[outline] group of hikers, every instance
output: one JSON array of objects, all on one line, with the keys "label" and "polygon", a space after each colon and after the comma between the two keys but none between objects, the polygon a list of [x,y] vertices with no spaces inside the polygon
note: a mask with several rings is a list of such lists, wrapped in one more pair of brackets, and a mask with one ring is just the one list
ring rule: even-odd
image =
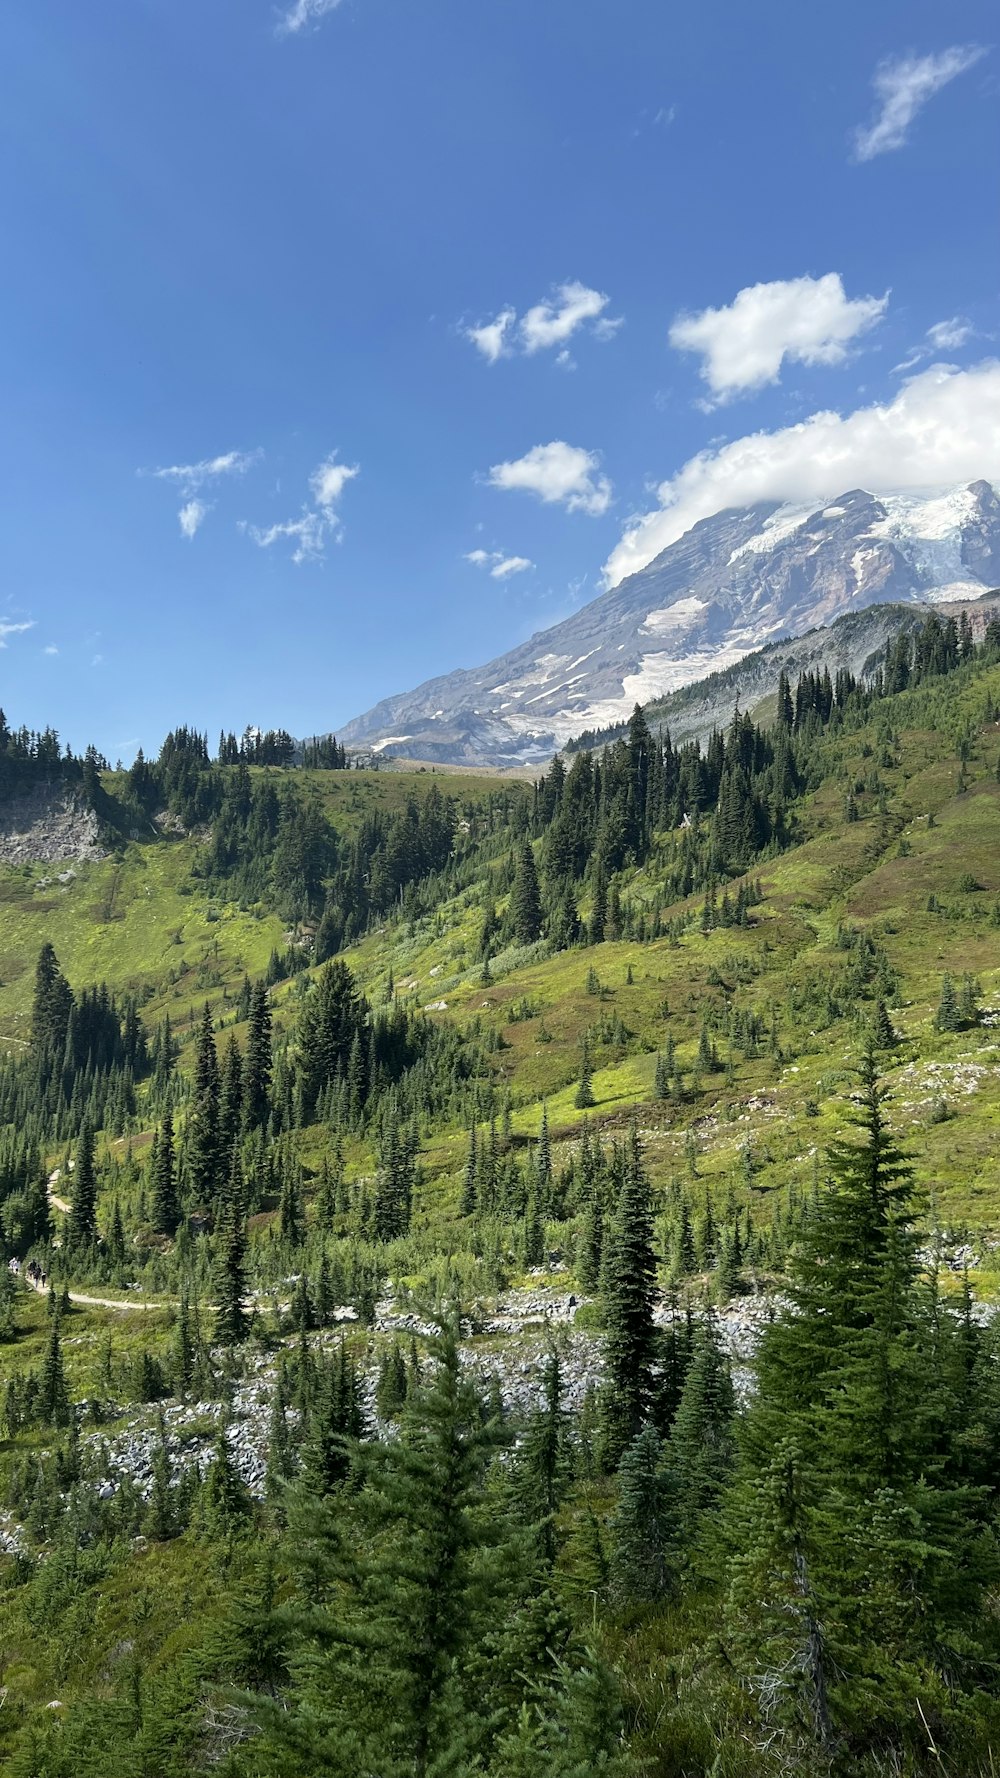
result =
[{"label": "group of hikers", "polygon": [[[30,1287],[36,1290],[43,1291],[48,1287],[48,1274],[34,1261],[29,1261],[24,1268],[24,1277]],[[16,1257],[12,1257],[8,1263],[8,1269],[15,1276],[21,1275],[22,1269],[22,1262]]]}]

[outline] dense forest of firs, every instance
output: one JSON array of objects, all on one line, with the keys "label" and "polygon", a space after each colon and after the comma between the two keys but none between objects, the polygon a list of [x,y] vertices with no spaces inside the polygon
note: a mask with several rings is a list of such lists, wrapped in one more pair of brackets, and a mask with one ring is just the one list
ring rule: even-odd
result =
[{"label": "dense forest of firs", "polygon": [[[653,736],[637,710],[627,739],[474,801],[434,783],[420,800],[336,831],[280,736],[275,759],[247,758],[228,736],[215,763],[197,733],[175,731],[157,759],[110,775],[96,756],[67,761],[54,736],[0,733],[0,781],[9,792],[62,775],[122,840],[166,810],[198,837],[197,878],[220,895],[278,906],[298,936],[263,979],[245,982],[225,1021],[205,1007],[183,1049],[168,1019],[146,1025],[142,998],[68,980],[50,944],[38,957],[29,1046],[0,1062],[0,1235],[21,1273],[0,1270],[0,1337],[16,1352],[44,1274],[45,1340],[37,1362],[10,1369],[2,1406],[2,1521],[14,1528],[0,1562],[0,1657],[12,1676],[0,1707],[0,1749],[13,1778],[170,1778],[210,1771],[236,1778],[770,1778],[779,1774],[987,1774],[1000,1750],[1000,1383],[994,1339],[965,1289],[943,1295],[922,1236],[928,1180],[896,1141],[885,1066],[895,1044],[892,966],[875,938],[846,927],[813,1019],[851,1018],[858,1072],[842,1106],[842,1138],[815,1159],[811,1186],[772,1193],[764,1215],[751,1154],[725,1196],[707,1193],[693,1147],[684,1174],[653,1186],[639,1118],[585,1121],[573,1143],[554,1144],[544,1111],[531,1141],[520,1132],[496,1027],[430,1017],[389,986],[371,1003],[341,952],[383,923],[412,924],[464,889],[480,899],[482,983],[520,954],[753,925],[764,864],[794,842],[801,799],[817,781],[821,745],[883,713],[882,748],[892,754],[894,696],[1000,658],[997,625],[977,651],[969,634],[935,620],[898,642],[871,683],[812,675],[781,689],[773,727],[739,714],[704,747]],[[603,1373],[581,1393],[567,1386],[573,1335],[552,1330],[535,1405],[514,1404],[468,1343],[500,1291],[557,1255],[602,1339]],[[719,993],[706,1007],[695,1059],[679,1060],[666,1007],[650,1117],[681,1110],[756,1056],[781,1056],[782,1030]],[[74,1400],[67,1380],[82,1296],[137,1286],[168,1306],[162,1338],[131,1331],[94,1345],[87,1394]],[[596,1055],[627,1057],[632,1035],[591,969],[594,1023],[574,1061],[577,1109],[589,1111]],[[263,1486],[249,1491],[226,1436],[227,1413],[264,1378],[269,1390]],[[93,1650],[90,1684],[35,1710],[13,1682],[33,1644],[66,1677],[81,1646]],[[730,1366],[716,1310],[752,1288],[768,1300],[752,1374]],[[109,1469],[108,1445],[123,1410],[146,1416],[149,1486]],[[165,1410],[179,1400],[213,1410],[211,1460],[183,1465]],[[457,1132],[464,1161],[454,1197],[431,1203],[423,1187],[427,1141]],[[876,751],[844,793],[843,820],[890,826]],[[940,1030],[978,1020],[976,982],[943,980]],[[633,905],[628,873],[653,868],[660,901]],[[305,768],[351,769],[315,742]],[[398,1317],[394,1333],[372,1333],[387,1295]]]}]

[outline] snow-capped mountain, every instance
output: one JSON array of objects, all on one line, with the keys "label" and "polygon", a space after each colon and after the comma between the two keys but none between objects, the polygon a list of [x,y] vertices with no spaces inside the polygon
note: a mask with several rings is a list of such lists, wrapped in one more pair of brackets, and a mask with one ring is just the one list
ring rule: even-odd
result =
[{"label": "snow-capped mountain", "polygon": [[723,512],[700,522],[646,567],[565,620],[480,669],[460,669],[382,702],[338,732],[349,747],[443,762],[513,764],[542,760],[580,731],[613,724],[642,703],[698,680],[780,637],[796,635],[872,604],[965,601],[1000,585],[1000,498],[991,483],[981,482],[929,493],[874,496],[857,488],[817,505],[791,507],[768,504]]}]

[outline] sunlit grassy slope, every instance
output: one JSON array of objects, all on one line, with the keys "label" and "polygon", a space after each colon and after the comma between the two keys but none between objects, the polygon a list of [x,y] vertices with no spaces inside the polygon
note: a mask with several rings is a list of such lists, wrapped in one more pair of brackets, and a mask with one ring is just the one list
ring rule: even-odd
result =
[{"label": "sunlit grassy slope", "polygon": [[[78,986],[100,981],[148,996],[147,1021],[167,1013],[182,1026],[192,1002],[220,1005],[246,975],[262,974],[273,948],[284,946],[286,923],[264,905],[245,910],[211,896],[192,872],[202,842],[192,835],[134,843],[102,862],[0,869],[0,1042],[25,1042],[35,961],[42,942],[51,941],[70,980]],[[429,771],[296,772],[296,784],[318,800],[340,833],[348,836],[372,809],[390,813],[403,808],[410,797],[423,797],[432,783],[463,800],[475,801],[493,787],[495,780],[470,773],[452,779]]]},{"label": "sunlit grassy slope", "polygon": [[[505,1046],[497,1057],[512,1086],[515,1134],[536,1135],[544,1099],[553,1133],[570,1136],[585,1115],[574,1108],[582,1039],[591,1033],[597,1121],[639,1105],[654,1177],[695,1175],[716,1186],[752,1184],[761,1202],[792,1175],[809,1184],[815,1154],[837,1131],[871,1000],[831,1018],[825,1003],[827,985],[835,995],[849,957],[837,940],[843,927],[869,931],[884,949],[900,983],[891,1011],[900,1042],[887,1059],[896,1094],[894,1113],[944,1217],[1000,1230],[1000,789],[996,774],[1000,729],[988,711],[1000,698],[1000,669],[965,686],[899,698],[864,731],[823,744],[824,780],[796,810],[800,843],[756,869],[764,895],[748,927],[700,931],[701,896],[685,905],[693,923],[674,941],[609,944],[497,964],[485,984],[476,950],[483,896],[474,888],[418,926],[372,933],[351,954],[352,965],[373,998],[381,996],[391,968],[395,989],[440,1018],[499,1032]],[[720,1025],[727,1005],[757,1011],[781,1054],[766,1040],[753,1060],[736,1052],[730,1073],[697,1070],[702,1021]],[[944,973],[976,976],[986,1022],[949,1037],[935,1031],[934,1021]],[[655,1057],[670,1032],[689,1079],[689,1095],[678,1106],[653,1104]],[[430,1158],[450,1199],[456,1193],[465,1140],[459,1132],[430,1140]],[[652,903],[659,878],[656,860],[622,880],[622,899]],[[858,794],[859,820],[844,821],[845,784],[869,780],[876,770],[883,794]],[[602,1038],[619,1019],[625,1028],[625,1042]]]},{"label": "sunlit grassy slope", "polygon": [[[573,1107],[584,1034],[591,1040],[598,1123],[640,1106],[654,1179],[682,1176],[753,1189],[765,1214],[769,1193],[793,1176],[808,1184],[815,1154],[833,1135],[871,1001],[830,1010],[849,958],[837,937],[844,927],[869,931],[886,953],[900,984],[891,1011],[900,1042],[887,1061],[897,1086],[896,1116],[910,1135],[921,1172],[948,1217],[1000,1230],[1000,1029],[989,1022],[991,1007],[1000,1008],[1000,790],[996,774],[1000,735],[991,707],[1000,703],[1000,667],[897,699],[879,708],[867,729],[821,743],[821,781],[794,809],[797,844],[753,869],[764,894],[747,927],[701,932],[701,896],[663,913],[692,922],[671,940],[606,943],[547,956],[545,946],[499,958],[485,982],[477,945],[490,872],[427,918],[373,930],[347,957],[371,999],[382,1000],[391,973],[396,994],[491,1041],[511,1089],[515,1136],[534,1138],[544,1101],[556,1139],[570,1139],[584,1115]],[[245,910],[210,900],[191,871],[199,842],[186,838],[129,846],[122,857],[80,867],[64,886],[51,866],[0,877],[0,1032],[24,1040],[34,958],[43,939],[51,939],[71,980],[145,989],[150,1020],[169,1010],[179,1030],[207,997],[220,1014],[245,973],[259,974],[285,938],[284,922],[265,908]],[[489,776],[446,781],[428,772],[304,775],[344,832],[372,805],[393,809],[434,782],[470,801],[490,790]],[[464,1131],[437,1127],[424,1132],[424,1209],[433,1216],[454,1205],[465,1148]],[[986,1022],[951,1037],[936,1032],[934,1018],[944,972],[977,977]],[[620,879],[622,897],[637,908],[654,900],[673,835],[663,835],[651,861]],[[729,1050],[720,1032],[727,1006],[758,1012],[765,1035],[755,1056]],[[687,1087],[679,1103],[653,1103],[656,1055],[671,1034]],[[278,986],[273,995],[278,1024],[293,1025],[302,978]],[[720,1071],[698,1069],[698,1042],[707,1020],[719,1045]],[[845,788],[855,784],[859,820],[845,821]],[[352,1144],[350,1171],[366,1170],[371,1156]]]}]

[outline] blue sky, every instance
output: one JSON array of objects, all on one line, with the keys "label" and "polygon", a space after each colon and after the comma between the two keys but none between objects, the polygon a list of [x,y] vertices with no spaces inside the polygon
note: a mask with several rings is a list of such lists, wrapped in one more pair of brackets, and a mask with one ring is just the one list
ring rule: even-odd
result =
[{"label": "blue sky", "polygon": [[127,757],[181,720],[209,729],[280,724],[299,734],[328,729],[429,675],[485,660],[567,613],[707,511],[745,498],[809,496],[817,488],[1000,477],[997,188],[1000,61],[986,4],[848,0],[835,13],[789,1],[668,8],[659,0],[285,0],[43,0],[6,9],[0,29],[0,390],[0,699],[9,717]]}]

